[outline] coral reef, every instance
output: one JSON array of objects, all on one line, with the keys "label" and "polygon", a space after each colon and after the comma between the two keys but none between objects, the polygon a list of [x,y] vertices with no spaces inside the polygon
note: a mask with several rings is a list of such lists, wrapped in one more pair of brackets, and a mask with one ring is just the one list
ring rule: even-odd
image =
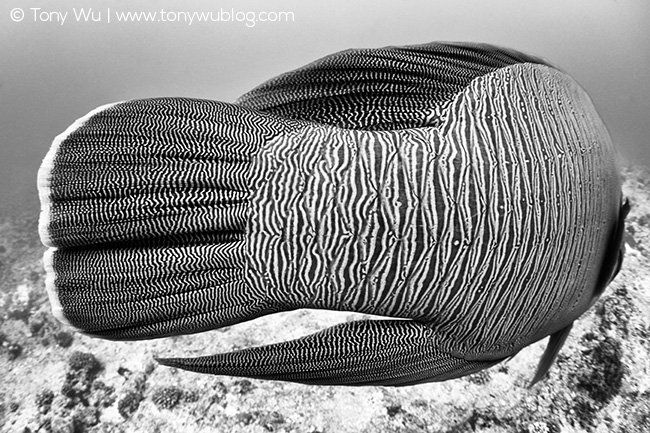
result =
[{"label": "coral reef", "polygon": [[168,386],[164,387],[161,387],[155,390],[152,394],[151,399],[159,408],[166,409],[172,409],[178,404],[181,399],[183,395],[183,391],[179,387],[173,386]]},{"label": "coral reef", "polygon": [[312,387],[286,383],[199,375],[168,368],[157,368],[153,356],[189,356],[228,351],[238,347],[265,344],[271,341],[295,338],[359,316],[325,311],[299,311],[269,316],[218,331],[159,340],[119,343],[90,338],[70,331],[52,317],[43,284],[39,247],[34,222],[0,223],[0,367],[3,387],[0,391],[0,432],[80,432],[99,433],[196,431],[201,432],[316,432],[557,433],[644,433],[650,431],[650,173],[636,168],[625,169],[624,191],[633,204],[625,236],[627,250],[624,268],[596,305],[577,324],[547,377],[532,388],[528,386],[545,345],[545,340],[525,349],[510,361],[459,380],[400,388],[376,387]]}]

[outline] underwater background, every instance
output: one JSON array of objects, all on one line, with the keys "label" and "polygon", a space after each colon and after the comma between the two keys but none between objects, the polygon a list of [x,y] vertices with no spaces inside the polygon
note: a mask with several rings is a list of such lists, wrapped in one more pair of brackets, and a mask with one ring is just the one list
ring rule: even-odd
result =
[{"label": "underwater background", "polygon": [[[364,432],[569,432],[650,431],[650,106],[650,3],[644,0],[590,0],[328,1],[95,1],[6,0],[0,6],[0,432],[72,431],[115,432],[231,431]],[[354,388],[320,387],[197,375],[156,366],[152,356],[210,354],[297,337],[358,316],[346,313],[302,311],[262,318],[236,327],[193,336],[129,343],[100,341],[69,332],[51,316],[44,287],[37,223],[39,206],[35,174],[54,137],[94,107],[120,100],[161,96],[188,96],[229,102],[266,80],[343,49],[419,44],[438,40],[486,42],[545,57],[574,77],[590,95],[620,152],[625,192],[633,203],[626,235],[628,254],[623,270],[598,304],[579,321],[547,380],[528,390],[526,385],[543,350],[544,341],[526,349],[513,360],[467,378],[445,383],[403,388]],[[188,22],[183,13],[212,12],[219,22]],[[264,12],[277,21],[258,21]]]},{"label": "underwater background", "polygon": [[[263,81],[332,53],[350,48],[416,44],[434,41],[472,41],[498,44],[544,57],[568,72],[587,90],[625,157],[650,162],[650,25],[650,4],[641,0],[542,0],[522,1],[515,0],[405,1],[332,1],[327,3],[298,1],[140,1],[135,4],[119,1],[100,2],[7,0],[0,7],[0,202],[10,206],[37,205],[34,175],[54,136],[63,131],[71,122],[99,105],[127,99],[161,96],[188,96],[231,102]],[[260,17],[261,12],[291,12],[284,20],[280,15],[275,22],[255,22],[247,19],[216,22],[185,22],[178,12],[208,12],[213,11]],[[129,12],[163,12],[155,22],[118,21],[117,14]],[[24,10],[24,18],[16,23],[10,16],[15,7]],[[77,20],[73,14],[82,12],[94,14]],[[57,20],[56,12],[69,14],[64,22]]]}]

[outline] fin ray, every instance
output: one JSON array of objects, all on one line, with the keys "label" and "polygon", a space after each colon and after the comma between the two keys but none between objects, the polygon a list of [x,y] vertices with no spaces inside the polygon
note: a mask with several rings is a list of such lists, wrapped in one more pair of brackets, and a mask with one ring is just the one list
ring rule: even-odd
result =
[{"label": "fin ray", "polygon": [[44,255],[47,288],[54,314],[62,321],[85,333],[111,339],[140,339],[203,331],[247,320],[276,310],[271,299],[255,291],[244,279],[244,233],[247,225],[251,162],[258,149],[270,140],[296,128],[297,124],[232,104],[184,98],[160,98],[122,102],[100,107],[82,118],[56,138],[39,171],[38,182],[42,208],[39,230],[43,243],[51,247]]},{"label": "fin ray", "polygon": [[572,329],[573,323],[572,323],[551,335],[544,353],[539,363],[535,374],[529,386],[532,386],[541,380],[548,372],[554,362]]},{"label": "fin ray", "polygon": [[440,120],[441,113],[454,96],[473,79],[505,66],[524,62],[548,64],[545,60],[509,49],[483,44],[453,43],[432,43],[403,47],[388,47],[376,49],[355,49],[333,54],[303,67],[270,80],[240,97],[237,104],[289,118],[305,120],[352,129],[377,130],[401,129],[426,126],[435,126]]},{"label": "fin ray", "polygon": [[440,348],[435,332],[424,324],[412,321],[386,320],[364,320],[339,325],[300,339],[271,345],[251,348],[235,352],[195,358],[157,358],[161,364],[202,373],[250,377],[322,385],[377,385],[400,386],[457,378],[491,366],[501,361],[470,361],[456,357]]}]

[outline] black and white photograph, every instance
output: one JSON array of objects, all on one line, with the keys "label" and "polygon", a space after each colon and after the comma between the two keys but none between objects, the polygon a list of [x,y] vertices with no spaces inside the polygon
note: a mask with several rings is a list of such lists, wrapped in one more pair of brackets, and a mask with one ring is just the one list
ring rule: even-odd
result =
[{"label": "black and white photograph", "polygon": [[5,0],[0,7],[0,433],[611,433],[650,433],[650,3],[643,0],[409,0],[405,1],[181,0]]}]

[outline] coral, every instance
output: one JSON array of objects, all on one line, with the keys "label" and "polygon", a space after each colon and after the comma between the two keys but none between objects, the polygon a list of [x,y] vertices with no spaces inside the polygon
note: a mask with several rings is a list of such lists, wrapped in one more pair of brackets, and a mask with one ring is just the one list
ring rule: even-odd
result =
[{"label": "coral", "polygon": [[260,419],[260,423],[264,429],[270,432],[273,432],[282,428],[281,425],[285,423],[284,417],[278,412],[273,411],[263,415]]},{"label": "coral", "polygon": [[[650,393],[648,389],[648,356],[650,329],[647,313],[650,299],[650,201],[648,176],[644,187],[626,186],[635,203],[626,228],[627,254],[620,274],[591,310],[574,324],[574,328],[549,375],[531,389],[526,387],[544,346],[525,350],[511,361],[459,380],[403,388],[381,387],[314,387],[227,377],[199,376],[157,368],[149,354],[164,351],[195,349],[214,343],[216,352],[232,346],[231,341],[255,329],[257,344],[266,334],[283,340],[288,335],[275,335],[287,320],[268,316],[263,323],[279,324],[274,328],[257,325],[243,330],[232,328],[219,330],[215,337],[205,334],[136,344],[147,349],[132,351],[131,343],[119,344],[70,333],[53,318],[44,299],[34,298],[28,310],[21,310],[27,291],[45,294],[41,283],[30,282],[31,265],[11,266],[12,252],[0,230],[0,245],[8,246],[0,272],[0,282],[5,289],[0,298],[0,379],[5,387],[0,392],[0,431],[105,433],[195,431],[247,431],[362,432],[551,433],[569,432],[580,433],[650,433]],[[305,333],[333,324],[328,312],[300,312],[307,322]],[[15,361],[9,361],[8,347],[16,343],[24,349]],[[105,363],[105,378],[99,361],[125,359],[124,364]],[[72,354],[79,347],[93,354]],[[62,394],[64,382],[72,398]],[[13,292],[23,284],[21,297]],[[19,318],[25,312],[30,312],[27,321]],[[166,389],[177,383],[182,389]],[[72,349],[63,350],[69,339]],[[49,341],[47,349],[37,343]],[[15,269],[21,269],[21,275],[14,277]],[[40,245],[36,261],[43,251]]]},{"label": "coral", "polygon": [[619,433],[646,433],[650,431],[650,391],[647,391],[642,394],[636,396],[637,398],[634,404],[624,406],[624,414],[623,418],[627,420],[627,423],[619,429]]},{"label": "coral", "polygon": [[499,417],[487,409],[483,409],[475,408],[463,422],[456,425],[447,431],[447,433],[463,433],[467,431],[480,431],[483,429],[488,429],[492,427],[506,427],[512,425],[512,420],[508,417]]},{"label": "coral", "polygon": [[73,419],[67,416],[53,416],[50,420],[50,431],[53,433],[75,433],[75,428]]},{"label": "coral", "polygon": [[55,395],[51,390],[45,390],[37,395],[36,400],[36,404],[40,413],[45,414],[49,412],[53,402]]},{"label": "coral", "polygon": [[20,320],[27,322],[30,316],[31,309],[35,295],[33,290],[29,285],[21,284],[16,288],[14,293],[11,298],[7,312],[7,317]]},{"label": "coral", "polygon": [[125,387],[123,395],[118,402],[118,411],[123,418],[127,419],[138,409],[141,402],[144,398],[144,391],[146,387],[147,374],[140,372],[129,375],[129,378]]},{"label": "coral", "polygon": [[120,425],[108,422],[104,422],[87,430],[88,433],[124,433],[125,431]]},{"label": "coral", "polygon": [[241,412],[243,413],[238,413],[236,416],[237,422],[246,426],[252,424],[255,420],[257,413],[255,412]]},{"label": "coral", "polygon": [[608,331],[619,331],[624,338],[628,333],[628,323],[632,315],[636,312],[632,302],[628,295],[628,292],[625,286],[621,286],[613,293],[602,300],[599,304],[596,310],[596,314],[600,317],[599,330],[602,334]]},{"label": "coral", "polygon": [[213,390],[214,392],[210,395],[209,400],[210,398],[210,403],[218,403],[222,401],[226,396],[228,392],[228,390],[224,383],[220,382],[215,382],[213,385]]},{"label": "coral", "polygon": [[6,349],[9,360],[14,360],[20,356],[22,354],[23,350],[22,346],[20,344],[13,342],[8,342],[6,341],[2,343],[2,346]]},{"label": "coral", "polygon": [[[426,431],[426,423],[417,415],[408,411],[407,409],[400,404],[392,401],[386,408],[386,413],[389,419],[390,425],[396,425],[398,432],[400,427],[405,427],[409,431]],[[418,403],[422,405],[422,402]],[[424,403],[426,407],[426,402],[424,402]]]},{"label": "coral", "polygon": [[80,403],[85,406],[89,406],[89,399],[91,392],[91,387],[96,375],[103,367],[96,358],[92,354],[76,351],[70,357],[68,363],[69,370],[66,374],[66,378],[61,390],[61,393],[69,399],[67,406],[71,408]]},{"label": "coral", "polygon": [[41,392],[35,401],[41,415],[41,425],[49,426],[45,431],[60,432],[85,432],[89,429],[99,424],[101,409],[110,406],[115,400],[113,388],[96,379],[97,374],[104,368],[93,354],[81,352],[73,352],[68,361],[68,370],[59,396],[48,390]]},{"label": "coral", "polygon": [[397,404],[393,405],[391,405],[386,408],[387,413],[389,417],[393,417],[402,412],[402,409],[401,405]]},{"label": "coral", "polygon": [[[587,392],[591,399],[603,405],[611,400],[611,398],[619,393],[625,372],[621,359],[621,346],[619,342],[612,338],[606,337],[598,342],[584,354],[590,359],[586,363],[590,368],[577,377],[577,386]],[[586,338],[592,335],[587,334]]]},{"label": "coral", "polygon": [[490,381],[491,379],[491,375],[490,370],[482,370],[478,372],[465,377],[465,381],[466,380],[477,385],[484,385]]},{"label": "coral", "polygon": [[129,391],[122,397],[118,403],[118,410],[120,414],[123,418],[128,419],[138,408],[140,404],[143,399],[142,393],[135,391]]},{"label": "coral", "polygon": [[97,425],[99,421],[99,412],[97,408],[93,407],[77,406],[73,412],[72,417],[74,423],[75,431],[84,431],[86,427]]},{"label": "coral", "polygon": [[69,359],[68,365],[71,370],[76,371],[82,371],[88,374],[94,375],[102,369],[103,367],[95,357],[95,356],[89,353],[79,352],[81,351],[76,351],[72,353]]},{"label": "coral", "polygon": [[244,380],[238,380],[234,382],[235,387],[234,392],[238,394],[243,395],[250,393],[255,387],[252,383],[252,382],[246,379],[242,379]]},{"label": "coral", "polygon": [[30,316],[28,322],[31,335],[33,336],[37,336],[41,335],[41,332],[45,326],[47,322],[47,317],[44,312],[40,311]]},{"label": "coral", "polygon": [[266,412],[255,410],[251,411],[246,411],[238,413],[235,417],[237,423],[246,426],[256,423],[262,426],[266,431],[273,432],[277,430],[281,430],[285,420],[281,414],[275,411],[270,412]]},{"label": "coral", "polygon": [[179,388],[175,386],[168,386],[156,389],[153,393],[151,399],[159,408],[166,409],[171,409],[177,405],[183,395],[183,391]]},{"label": "coral", "polygon": [[113,386],[107,386],[103,382],[99,380],[95,380],[92,384],[92,393],[89,402],[92,406],[99,407],[109,407],[115,402],[116,398]]},{"label": "coral", "polygon": [[158,365],[158,363],[152,360],[151,360],[145,365],[144,372],[147,376],[148,375],[152,374],[157,367]]},{"label": "coral", "polygon": [[27,321],[28,327],[32,338],[39,339],[43,346],[49,346],[53,341],[59,346],[65,348],[70,347],[74,339],[73,334],[67,331],[60,329],[61,326],[59,322],[55,320],[50,312],[43,309],[40,310],[32,314]]},{"label": "coral", "polygon": [[530,423],[525,429],[523,433],[560,433],[560,429],[555,423],[551,423],[543,421],[538,421]]},{"label": "coral", "polygon": [[578,425],[583,429],[590,431],[604,419],[601,412],[610,401],[621,392],[626,371],[621,358],[623,354],[620,342],[615,338],[606,335],[589,332],[582,336],[581,341],[584,348],[579,356],[572,360],[567,359],[567,365],[575,364],[568,371],[566,377],[569,386],[575,390],[571,400],[567,400],[565,408],[567,417],[571,424]]},{"label": "coral", "polygon": [[53,335],[54,339],[59,346],[63,348],[67,348],[72,345],[74,338],[72,334],[68,332],[64,331],[61,331],[57,332]]},{"label": "coral", "polygon": [[195,390],[191,390],[193,391],[187,391],[183,392],[182,400],[185,402],[192,403],[196,402],[200,400],[201,396],[199,392]]}]

